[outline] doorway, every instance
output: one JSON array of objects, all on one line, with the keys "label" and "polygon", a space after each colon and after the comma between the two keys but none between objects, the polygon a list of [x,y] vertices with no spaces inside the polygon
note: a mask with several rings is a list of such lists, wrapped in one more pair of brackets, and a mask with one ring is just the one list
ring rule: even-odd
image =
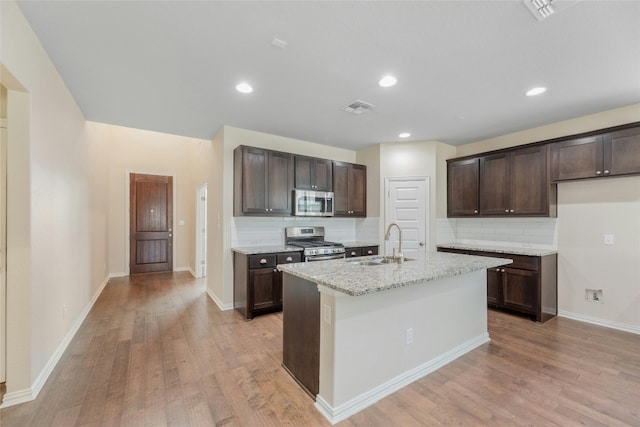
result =
[{"label": "doorway", "polygon": [[[406,178],[385,178],[385,232],[390,223],[397,223],[402,230],[403,256],[415,258],[419,252],[424,252],[429,246],[428,226],[429,212],[429,177],[408,177]],[[393,240],[386,242],[386,255],[391,255],[392,248],[398,247],[398,231],[392,231]]]},{"label": "doorway", "polygon": [[196,272],[196,278],[201,278],[206,277],[207,273],[207,182],[198,187],[196,201]]},{"label": "doorway", "polygon": [[173,177],[167,176],[153,175],[130,173],[130,274],[166,271],[173,271]]},{"label": "doorway", "polygon": [[[7,248],[6,241],[6,205],[7,149],[7,120],[5,116],[0,119],[0,383],[4,383],[6,379],[6,311],[7,307],[6,302],[6,253]],[[5,93],[3,88],[3,99]],[[2,397],[0,392],[0,402]]]}]

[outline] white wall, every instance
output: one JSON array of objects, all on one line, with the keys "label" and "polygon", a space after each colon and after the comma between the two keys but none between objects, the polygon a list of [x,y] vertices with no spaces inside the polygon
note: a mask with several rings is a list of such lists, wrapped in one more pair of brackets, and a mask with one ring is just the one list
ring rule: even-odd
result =
[{"label": "white wall", "polygon": [[[90,122],[87,124],[95,135],[100,135],[109,147],[106,157],[109,167],[108,215],[109,225],[109,274],[114,275],[124,275],[129,273],[129,210],[129,173],[138,173],[173,176],[174,191],[173,195],[174,201],[174,256],[173,260],[174,270],[195,270],[195,192],[198,169],[193,166],[193,153],[199,151],[202,144],[210,144],[209,141],[149,131]],[[180,220],[184,220],[184,225],[179,225]]]},{"label": "white wall", "polygon": [[[103,161],[104,147],[100,141],[90,141],[83,115],[15,2],[3,0],[0,4],[1,26],[1,60],[3,68],[2,84],[9,88],[8,99],[9,141],[10,147],[15,141],[11,128],[22,121],[27,129],[21,135],[18,152],[12,149],[9,153],[9,177],[12,193],[9,199],[9,228],[14,232],[14,223],[24,233],[15,240],[9,239],[8,257],[20,256],[23,268],[19,276],[8,277],[9,296],[7,358],[8,368],[6,401],[29,399],[38,392],[69,337],[105,279],[106,245],[106,203],[97,196],[106,193],[106,167]],[[11,90],[16,81],[22,88]],[[63,305],[67,311],[63,317]]]}]

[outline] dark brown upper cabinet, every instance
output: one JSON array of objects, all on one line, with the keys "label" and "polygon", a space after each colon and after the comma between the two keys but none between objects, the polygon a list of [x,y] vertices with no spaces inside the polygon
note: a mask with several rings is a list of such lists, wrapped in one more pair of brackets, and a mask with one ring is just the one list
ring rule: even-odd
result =
[{"label": "dark brown upper cabinet", "polygon": [[234,152],[234,215],[272,215],[283,216],[291,214],[292,206],[292,192],[294,177],[294,163],[292,154],[239,145]]},{"label": "dark brown upper cabinet", "polygon": [[552,180],[559,181],[627,175],[640,174],[640,126],[613,131],[602,134],[573,139],[552,144]]},{"label": "dark brown upper cabinet", "polygon": [[366,166],[342,162],[333,162],[333,181],[334,203],[334,212],[335,216],[343,216],[366,217]]},{"label": "dark brown upper cabinet", "polygon": [[448,217],[478,216],[555,216],[555,188],[550,185],[548,175],[548,145],[530,147],[497,152],[474,158],[448,161]]},{"label": "dark brown upper cabinet", "polygon": [[315,158],[303,156],[295,156],[295,189],[305,189],[323,191],[333,191],[332,170],[332,160]]},{"label": "dark brown upper cabinet", "polygon": [[458,160],[449,161],[447,166],[447,209],[449,217],[473,216],[478,215],[479,211],[478,189],[479,187],[479,158],[474,158],[470,159]]}]

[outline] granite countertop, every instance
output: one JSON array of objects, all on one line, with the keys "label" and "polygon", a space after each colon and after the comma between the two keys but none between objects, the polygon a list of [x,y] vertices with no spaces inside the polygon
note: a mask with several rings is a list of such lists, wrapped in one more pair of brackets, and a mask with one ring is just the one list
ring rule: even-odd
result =
[{"label": "granite countertop", "polygon": [[417,259],[399,264],[393,263],[370,266],[359,265],[358,262],[381,257],[373,256],[319,262],[286,264],[276,266],[279,270],[352,296],[356,296],[383,291],[424,282],[468,273],[508,264],[513,261],[507,259],[472,256],[438,252],[427,252],[420,255]]},{"label": "granite countertop", "polygon": [[497,253],[518,255],[533,256],[544,256],[557,254],[557,251],[545,249],[510,247],[468,243],[446,243],[444,244],[438,244],[437,247],[453,249],[479,251],[493,252]]},{"label": "granite countertop", "polygon": [[282,245],[274,245],[270,246],[262,246],[240,247],[236,247],[232,248],[232,251],[248,255],[271,253],[294,252],[302,252],[304,248]]}]

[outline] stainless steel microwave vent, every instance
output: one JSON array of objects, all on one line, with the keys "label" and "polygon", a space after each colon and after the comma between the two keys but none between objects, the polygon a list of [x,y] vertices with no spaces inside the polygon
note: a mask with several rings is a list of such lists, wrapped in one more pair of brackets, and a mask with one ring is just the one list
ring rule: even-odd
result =
[{"label": "stainless steel microwave vent", "polygon": [[371,109],[375,108],[375,106],[369,103],[359,100],[355,101],[349,105],[343,108],[343,110],[358,115],[367,110],[371,110]]}]

